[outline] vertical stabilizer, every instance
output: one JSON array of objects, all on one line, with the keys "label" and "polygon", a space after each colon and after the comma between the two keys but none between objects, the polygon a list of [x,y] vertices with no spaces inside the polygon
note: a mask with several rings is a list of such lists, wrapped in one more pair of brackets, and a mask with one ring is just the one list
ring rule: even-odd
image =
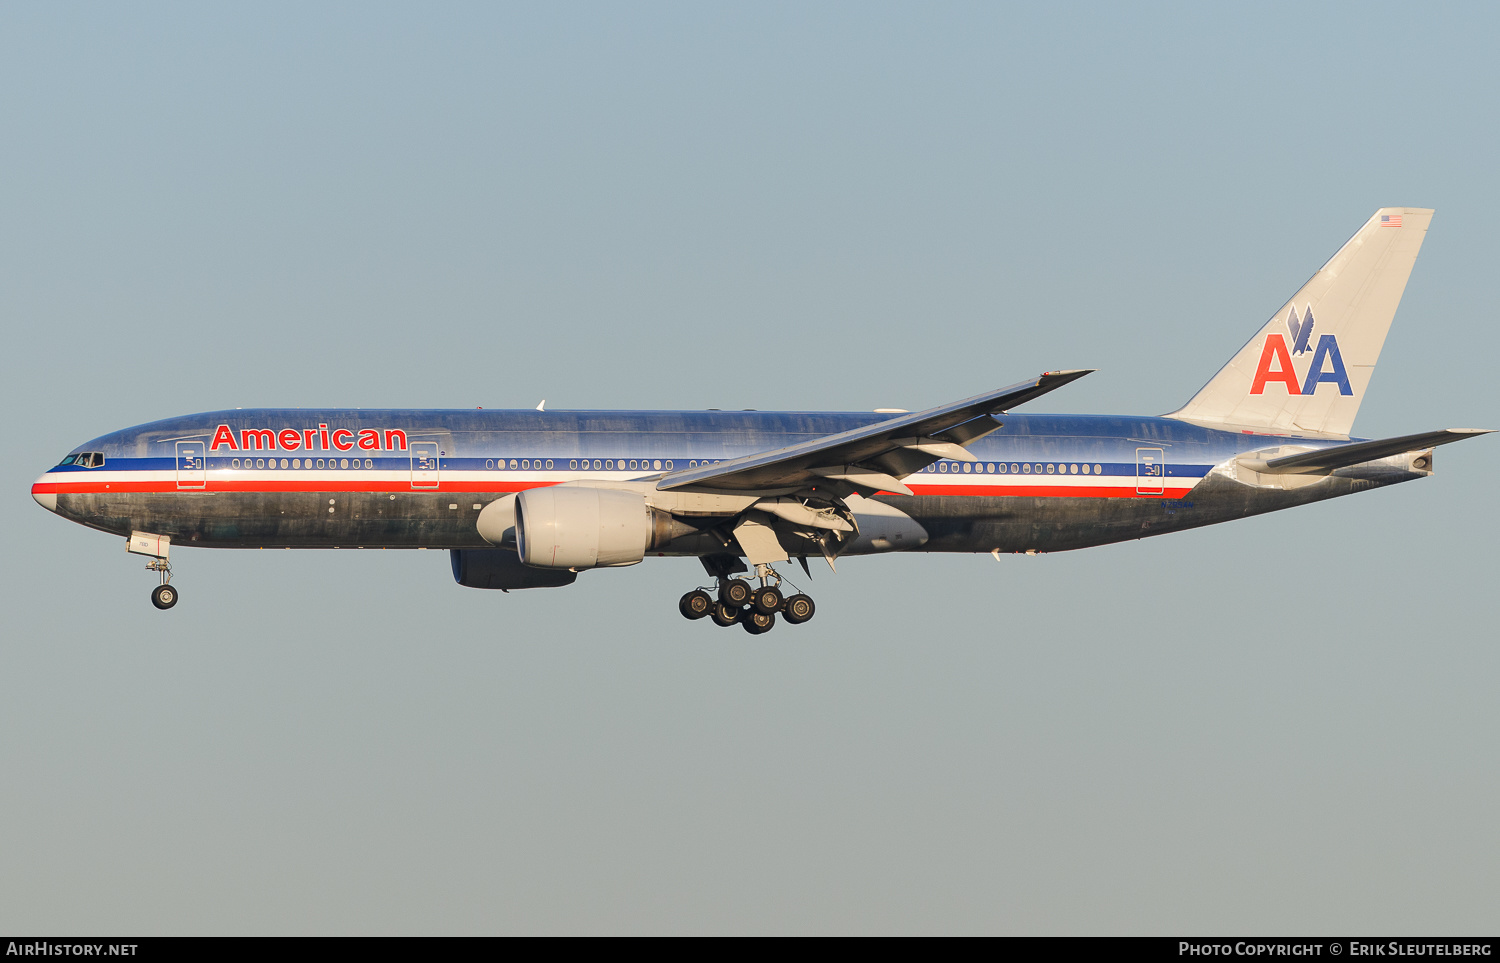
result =
[{"label": "vertical stabilizer", "polygon": [[1206,425],[1268,432],[1348,436],[1434,211],[1432,209],[1381,208],[1262,328],[1185,407],[1167,416]]}]

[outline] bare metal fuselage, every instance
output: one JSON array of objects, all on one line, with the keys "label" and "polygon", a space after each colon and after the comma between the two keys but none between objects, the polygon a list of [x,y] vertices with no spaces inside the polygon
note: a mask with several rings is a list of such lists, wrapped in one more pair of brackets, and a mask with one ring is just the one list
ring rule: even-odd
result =
[{"label": "bare metal fuselage", "polygon": [[[260,409],[210,413],[171,419],[107,435],[76,449],[103,453],[101,466],[56,468],[38,479],[33,494],[69,520],[120,536],[143,531],[168,536],[174,545],[227,548],[488,548],[475,523],[484,506],[511,493],[556,484],[611,484],[650,480],[679,466],[710,464],[875,422],[881,416],[859,413],[423,411]],[[928,536],[921,545],[887,549],[953,552],[1046,552],[1081,548],[1222,522],[1429,475],[1430,461],[1415,469],[1409,459],[1392,459],[1344,468],[1313,479],[1275,479],[1237,467],[1243,455],[1289,445],[1329,445],[1328,441],[1211,430],[1172,419],[1010,414],[998,431],[969,445],[976,462],[940,461],[905,480],[914,494],[875,497],[918,523]],[[724,550],[722,535],[706,530],[681,537],[651,554],[705,555]]]}]

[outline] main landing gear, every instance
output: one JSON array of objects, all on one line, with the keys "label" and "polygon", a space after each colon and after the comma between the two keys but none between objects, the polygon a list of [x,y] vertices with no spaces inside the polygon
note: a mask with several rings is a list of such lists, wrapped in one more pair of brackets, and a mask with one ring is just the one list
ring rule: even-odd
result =
[{"label": "main landing gear", "polygon": [[179,596],[177,589],[171,585],[171,566],[167,559],[161,558],[156,558],[147,562],[146,570],[160,573],[160,584],[152,590],[151,595],[152,604],[158,609],[163,610],[169,609],[177,603]]},{"label": "main landing gear", "polygon": [[758,587],[753,587],[745,579],[719,576],[714,594],[702,588],[688,592],[679,601],[679,610],[686,619],[695,620],[707,617],[723,628],[739,623],[749,634],[758,635],[769,631],[776,625],[778,614],[790,624],[800,624],[811,619],[815,613],[815,604],[809,596],[799,593],[787,597],[782,590],[782,578],[768,565],[757,565]]}]

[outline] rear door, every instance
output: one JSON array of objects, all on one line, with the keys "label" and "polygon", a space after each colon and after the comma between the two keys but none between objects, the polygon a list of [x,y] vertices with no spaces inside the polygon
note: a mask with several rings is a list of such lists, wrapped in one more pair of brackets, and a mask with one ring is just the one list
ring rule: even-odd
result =
[{"label": "rear door", "polygon": [[1165,475],[1164,450],[1160,448],[1137,448],[1137,494],[1152,495],[1165,494]]}]

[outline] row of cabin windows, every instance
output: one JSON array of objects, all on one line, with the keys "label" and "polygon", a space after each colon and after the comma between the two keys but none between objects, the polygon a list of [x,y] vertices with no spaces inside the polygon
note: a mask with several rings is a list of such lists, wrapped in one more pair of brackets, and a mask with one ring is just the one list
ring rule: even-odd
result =
[{"label": "row of cabin windows", "polygon": [[[571,459],[568,464],[569,470],[674,470],[674,460],[648,459]],[[370,469],[374,467],[372,459],[364,459],[362,466],[360,459],[291,459],[281,458],[279,467],[297,469],[310,468]],[[485,462],[486,469],[553,470],[557,463],[551,459],[522,459],[498,460],[490,459]],[[231,459],[231,468],[278,468],[278,461],[274,458],[240,459]],[[83,460],[89,455],[68,456],[62,464],[79,464],[85,467],[97,467],[103,464],[103,454],[95,454],[96,463],[85,464]],[[694,460],[689,463],[689,467],[707,466],[716,462]]]},{"label": "row of cabin windows", "polygon": [[930,473],[981,473],[1092,474],[1102,474],[1102,466],[1098,464],[1093,465],[1078,463],[1063,464],[1059,463],[962,463],[941,461],[921,470]]},{"label": "row of cabin windows", "polygon": [[[289,468],[300,469],[324,468],[357,469],[362,467],[368,469],[373,468],[373,460],[365,458],[362,464],[360,459],[315,459],[294,458],[289,460],[282,457],[279,461],[279,467],[283,469]],[[266,459],[234,458],[231,462],[231,468],[278,468],[278,459],[273,458]]]},{"label": "row of cabin windows", "polygon": [[[670,459],[570,459],[567,464],[569,471],[594,470],[669,471],[674,470],[674,461]],[[545,459],[489,459],[484,463],[487,470],[554,470],[561,460]],[[694,460],[689,462],[688,468],[700,467],[700,462]],[[704,459],[701,464],[705,466],[715,463]]]}]

